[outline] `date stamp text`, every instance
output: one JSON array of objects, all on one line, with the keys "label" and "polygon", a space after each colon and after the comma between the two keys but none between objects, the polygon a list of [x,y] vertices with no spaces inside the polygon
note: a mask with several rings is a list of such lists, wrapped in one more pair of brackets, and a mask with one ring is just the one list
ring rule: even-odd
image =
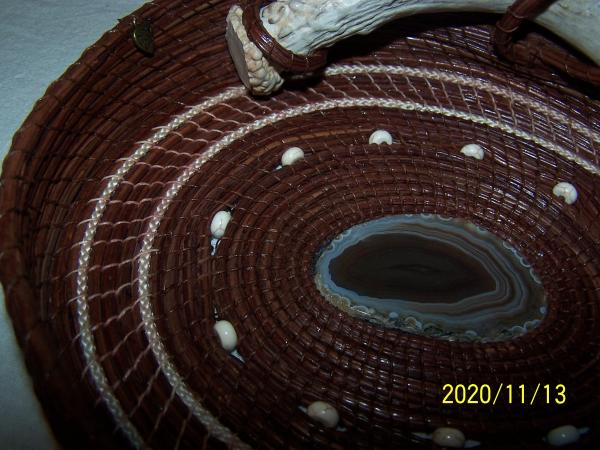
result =
[{"label": "date stamp text", "polygon": [[567,398],[565,385],[561,384],[547,384],[527,385],[523,384],[517,385],[500,383],[496,387],[488,384],[445,384],[442,389],[444,395],[441,403],[448,404],[455,404],[459,405],[468,404],[490,404],[495,405],[499,402],[511,404],[532,405],[536,403],[552,404],[561,405],[565,403]]}]

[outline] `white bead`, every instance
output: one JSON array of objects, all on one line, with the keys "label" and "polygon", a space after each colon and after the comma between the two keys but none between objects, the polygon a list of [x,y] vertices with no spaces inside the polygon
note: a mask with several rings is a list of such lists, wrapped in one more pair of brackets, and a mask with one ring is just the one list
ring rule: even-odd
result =
[{"label": "white bead", "polygon": [[476,158],[474,159],[482,160],[484,157],[484,151],[482,147],[480,145],[476,144],[468,144],[464,146],[463,146],[460,152],[466,156]]},{"label": "white bead", "polygon": [[228,224],[231,219],[231,212],[223,210],[216,213],[211,222],[210,229],[211,233],[214,238],[219,239],[223,237],[225,233],[226,228]]},{"label": "white bead", "polygon": [[576,188],[572,184],[565,182],[559,182],[554,186],[553,190],[553,194],[558,197],[562,197],[567,204],[573,204],[577,200],[578,194]]},{"label": "white bead", "polygon": [[332,428],[336,427],[339,421],[339,415],[337,411],[333,406],[328,403],[321,401],[315,401],[308,406],[307,412],[308,416],[319,423],[328,428]]},{"label": "white bead", "polygon": [[438,445],[443,447],[456,448],[463,448],[466,440],[464,434],[459,430],[454,428],[446,427],[442,427],[437,429],[433,433],[432,438],[434,443]]},{"label": "white bead", "polygon": [[282,166],[286,166],[291,165],[304,157],[304,153],[302,149],[298,147],[291,147],[284,152],[281,158],[281,162]]},{"label": "white bead", "polygon": [[391,135],[388,131],[384,130],[377,130],[371,134],[369,138],[369,144],[386,144],[391,145],[393,140]]},{"label": "white bead", "polygon": [[235,330],[232,324],[228,321],[224,320],[220,320],[214,324],[214,330],[219,338],[221,344],[224,350],[228,352],[232,352],[236,348],[237,344],[237,335]]},{"label": "white bead", "polygon": [[575,442],[579,440],[580,434],[578,429],[571,425],[566,425],[555,428],[548,432],[547,436],[547,440],[550,445],[555,446],[562,446],[570,444]]}]

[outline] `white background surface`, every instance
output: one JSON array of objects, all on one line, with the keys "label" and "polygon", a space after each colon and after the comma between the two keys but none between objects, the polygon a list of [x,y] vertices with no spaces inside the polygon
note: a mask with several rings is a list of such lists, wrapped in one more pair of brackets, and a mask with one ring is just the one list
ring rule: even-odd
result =
[{"label": "white background surface", "polygon": [[[62,74],[66,68],[78,59],[83,50],[97,41],[104,32],[116,25],[118,19],[129,14],[143,4],[144,0],[0,0],[0,160],[3,160],[10,146],[12,136],[27,116],[35,101],[43,95],[48,85]],[[18,348],[10,321],[7,317],[3,293],[0,294],[0,450],[52,450],[56,448],[36,400]]]}]

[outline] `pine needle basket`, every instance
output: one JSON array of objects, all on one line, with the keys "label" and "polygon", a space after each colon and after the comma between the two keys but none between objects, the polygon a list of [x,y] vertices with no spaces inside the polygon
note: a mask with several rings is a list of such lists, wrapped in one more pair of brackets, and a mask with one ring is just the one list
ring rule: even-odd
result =
[{"label": "pine needle basket", "polygon": [[[441,426],[456,427],[487,449],[548,449],[543,437],[550,429],[568,423],[589,427],[576,448],[594,448],[600,439],[600,111],[596,89],[542,67],[512,64],[496,55],[492,39],[498,17],[486,15],[440,15],[405,19],[331,49],[328,67],[315,80],[288,82],[282,91],[266,99],[249,96],[238,79],[225,42],[225,18],[233,1],[152,1],[110,30],[50,87],[16,135],[3,167],[0,196],[0,273],[12,321],[45,413],[60,443],[67,449],[187,448],[430,448],[433,444],[413,433],[429,433]],[[548,315],[539,327],[519,338],[495,343],[448,342],[380,327],[347,315],[322,299],[313,281],[314,256],[325,243],[352,225],[387,215],[423,213],[463,218],[495,233],[525,255],[541,278],[548,297]],[[444,405],[442,386],[446,384],[565,384],[568,400],[563,404]],[[336,406],[341,426],[330,430],[311,420],[302,409],[319,399]],[[216,318],[227,318],[238,333],[238,359],[224,351],[213,331]],[[156,47],[152,57],[139,52],[131,38],[134,20],[152,23]],[[210,222],[216,211],[231,210],[232,219],[215,252],[211,248]],[[562,180],[577,186],[578,200],[571,206],[552,194],[553,186]],[[306,156],[296,164],[275,170],[284,149],[301,146]],[[395,142],[388,146],[368,145],[369,134],[376,129],[390,130]],[[458,150],[469,142],[486,148],[484,160],[467,159]]]}]

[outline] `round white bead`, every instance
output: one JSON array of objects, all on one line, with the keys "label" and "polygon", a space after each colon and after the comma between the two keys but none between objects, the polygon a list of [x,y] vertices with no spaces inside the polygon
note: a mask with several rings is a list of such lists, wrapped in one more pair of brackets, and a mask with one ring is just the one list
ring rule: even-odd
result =
[{"label": "round white bead", "polygon": [[224,320],[220,320],[214,324],[214,330],[219,338],[221,344],[224,350],[228,352],[232,352],[236,348],[237,344],[237,335],[235,330],[232,324],[228,321]]},{"label": "round white bead", "polygon": [[328,403],[321,401],[315,401],[308,406],[307,412],[308,416],[319,423],[328,428],[332,428],[336,427],[339,421],[339,415],[337,411],[333,406]]},{"label": "round white bead", "polygon": [[216,213],[211,222],[210,229],[211,233],[214,238],[219,239],[223,237],[225,233],[226,228],[228,224],[231,219],[231,212],[223,210]]},{"label": "round white bead", "polygon": [[281,158],[281,165],[286,166],[291,165],[304,157],[304,153],[302,149],[298,147],[291,147],[284,152]]},{"label": "round white bead", "polygon": [[456,448],[463,448],[466,440],[464,434],[459,430],[454,428],[446,427],[442,427],[436,429],[433,433],[432,438],[433,442],[438,445],[443,447]]},{"label": "round white bead", "polygon": [[577,200],[578,194],[576,188],[572,184],[565,182],[559,182],[554,186],[553,190],[553,194],[558,197],[562,197],[567,204],[573,204]]},{"label": "round white bead", "polygon": [[474,159],[482,160],[484,157],[484,151],[482,147],[480,145],[476,144],[468,144],[464,146],[463,146],[460,152],[466,156],[476,158]]},{"label": "round white bead", "polygon": [[578,429],[571,425],[566,425],[555,428],[548,432],[547,436],[547,440],[550,445],[555,446],[562,446],[570,444],[575,442],[579,440],[580,434]]},{"label": "round white bead", "polygon": [[369,138],[369,144],[386,144],[391,145],[393,141],[391,134],[388,131],[384,130],[377,130],[371,134]]}]

